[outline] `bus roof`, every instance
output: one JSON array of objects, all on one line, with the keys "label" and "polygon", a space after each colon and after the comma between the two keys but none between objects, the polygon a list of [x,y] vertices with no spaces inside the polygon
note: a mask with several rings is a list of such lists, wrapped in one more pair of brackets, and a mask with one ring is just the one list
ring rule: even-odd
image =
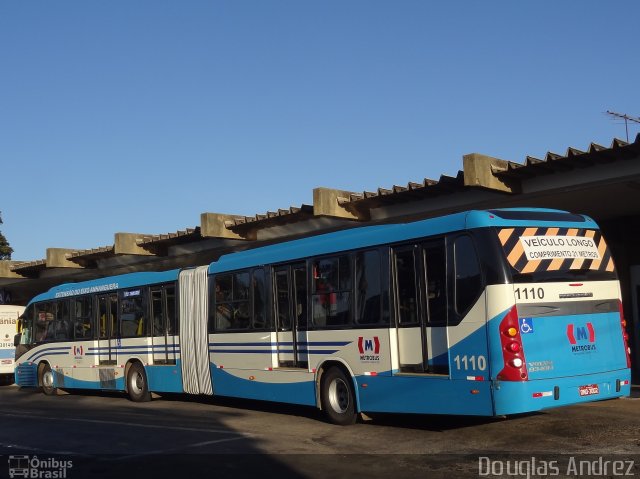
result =
[{"label": "bus roof", "polygon": [[412,222],[359,227],[276,244],[224,255],[209,266],[209,273],[236,270],[263,264],[290,261],[311,256],[336,253],[347,250],[370,247],[382,244],[408,240],[425,236],[485,227],[559,226],[573,228],[599,229],[597,225],[591,218],[558,210],[534,208],[513,208],[481,211],[476,210]]},{"label": "bus roof", "polygon": [[67,283],[52,288],[46,292],[34,297],[29,303],[85,294],[111,291],[113,290],[166,282],[177,280],[179,269],[163,272],[146,272],[130,273],[122,275],[105,277],[93,280],[75,283]]},{"label": "bus roof", "polygon": [[[425,236],[485,227],[522,227],[533,226],[544,227],[555,226],[588,229],[598,229],[597,224],[588,217],[559,210],[532,208],[510,208],[512,209],[475,210],[412,222],[356,227],[348,229],[227,254],[210,264],[208,270],[210,274],[219,272],[236,270],[271,263],[290,261],[311,256],[328,254],[418,238]],[[173,281],[177,279],[180,270],[176,269],[164,272],[143,272],[112,276],[76,283],[68,283],[57,286],[33,298],[29,303],[92,293],[107,292],[113,290]]]}]

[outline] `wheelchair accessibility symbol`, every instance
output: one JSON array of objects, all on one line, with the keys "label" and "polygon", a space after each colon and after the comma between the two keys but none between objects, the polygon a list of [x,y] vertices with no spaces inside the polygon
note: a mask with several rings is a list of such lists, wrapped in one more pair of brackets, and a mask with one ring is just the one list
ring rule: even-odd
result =
[{"label": "wheelchair accessibility symbol", "polygon": [[532,333],[534,332],[533,323],[533,318],[519,318],[520,330],[521,334],[527,334]]}]

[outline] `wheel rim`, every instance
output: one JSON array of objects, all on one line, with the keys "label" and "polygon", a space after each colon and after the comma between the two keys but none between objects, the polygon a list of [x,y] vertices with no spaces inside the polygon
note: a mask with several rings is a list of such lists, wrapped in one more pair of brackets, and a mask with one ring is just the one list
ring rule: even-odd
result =
[{"label": "wheel rim", "polygon": [[141,373],[137,371],[135,372],[134,372],[130,386],[132,391],[134,395],[139,395],[143,392],[144,388],[144,379]]},{"label": "wheel rim", "polygon": [[340,378],[336,378],[329,384],[328,396],[329,402],[333,410],[343,415],[348,409],[350,405],[350,393],[348,385]]},{"label": "wheel rim", "polygon": [[49,389],[53,388],[53,376],[52,371],[48,370],[44,372],[42,381],[43,383],[43,387]]}]

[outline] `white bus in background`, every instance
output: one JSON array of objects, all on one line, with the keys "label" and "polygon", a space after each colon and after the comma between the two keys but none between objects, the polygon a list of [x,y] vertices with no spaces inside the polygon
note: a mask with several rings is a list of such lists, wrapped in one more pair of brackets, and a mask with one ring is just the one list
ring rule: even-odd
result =
[{"label": "white bus in background", "polygon": [[0,384],[13,383],[14,377],[14,360],[15,354],[14,337],[16,333],[16,328],[17,320],[24,310],[24,306],[4,305],[0,305]]}]

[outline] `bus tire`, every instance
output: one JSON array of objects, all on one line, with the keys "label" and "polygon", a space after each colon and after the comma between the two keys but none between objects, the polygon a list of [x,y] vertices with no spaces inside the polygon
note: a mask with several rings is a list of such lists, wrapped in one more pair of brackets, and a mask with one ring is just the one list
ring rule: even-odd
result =
[{"label": "bus tire", "polygon": [[143,365],[135,361],[129,368],[127,376],[127,391],[130,399],[135,402],[146,402],[151,400],[151,395],[148,386],[146,374]]},{"label": "bus tire", "polygon": [[350,425],[355,423],[357,417],[355,405],[355,397],[351,380],[339,367],[333,367],[323,374],[321,385],[321,394],[322,408],[328,420],[333,423],[339,425]]},{"label": "bus tire", "polygon": [[54,378],[53,373],[48,363],[43,363],[39,368],[38,380],[43,393],[46,395],[51,396],[57,395],[57,389],[54,385]]}]

